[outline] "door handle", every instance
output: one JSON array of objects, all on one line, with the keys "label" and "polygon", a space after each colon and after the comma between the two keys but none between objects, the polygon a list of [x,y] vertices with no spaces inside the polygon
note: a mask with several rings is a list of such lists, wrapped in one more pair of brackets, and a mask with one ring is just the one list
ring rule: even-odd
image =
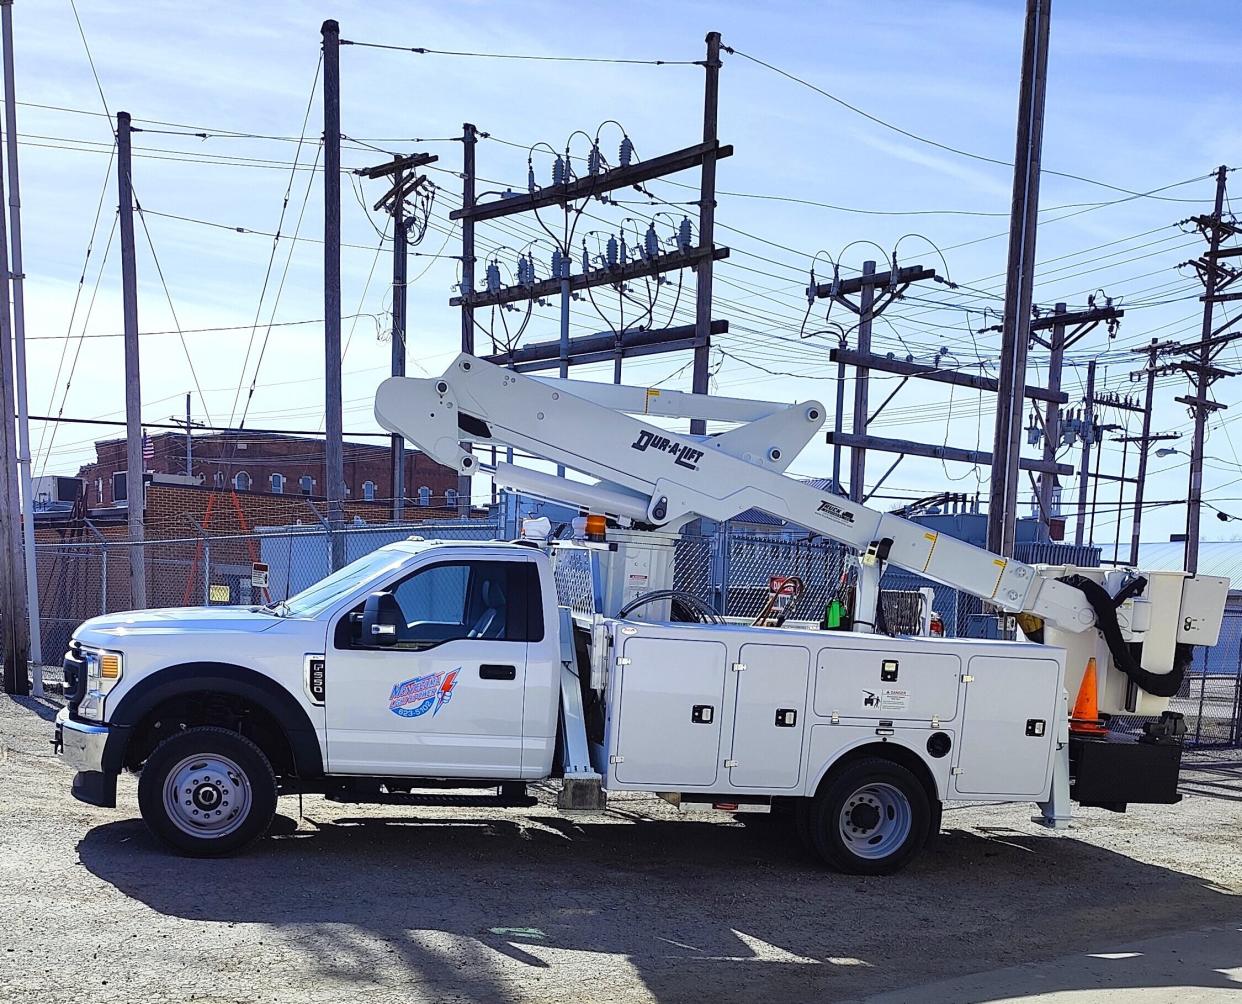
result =
[{"label": "door handle", "polygon": [[516,680],[516,667],[512,665],[486,664],[481,664],[479,668],[479,675],[481,679],[490,680]]}]

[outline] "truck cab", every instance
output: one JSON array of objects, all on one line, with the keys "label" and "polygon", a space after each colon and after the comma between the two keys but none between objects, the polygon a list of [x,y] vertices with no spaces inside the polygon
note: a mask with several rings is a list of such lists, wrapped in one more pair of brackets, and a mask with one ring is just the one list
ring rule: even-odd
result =
[{"label": "truck cab", "polygon": [[77,771],[75,795],[96,805],[115,806],[116,777],[123,768],[141,769],[140,798],[144,816],[157,832],[183,851],[221,853],[237,848],[267,828],[278,791],[361,791],[378,788],[384,779],[454,779],[485,784],[548,777],[555,755],[560,686],[555,588],[545,554],[520,544],[409,540],[369,553],[291,599],[266,607],[217,607],[123,613],[89,620],[76,631],[65,660],[69,704],[57,719],[58,744]]}]

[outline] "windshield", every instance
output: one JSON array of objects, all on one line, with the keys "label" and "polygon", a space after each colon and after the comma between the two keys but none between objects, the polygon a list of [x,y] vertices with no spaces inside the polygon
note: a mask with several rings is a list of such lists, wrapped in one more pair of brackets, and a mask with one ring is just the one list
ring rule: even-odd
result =
[{"label": "windshield", "polygon": [[381,549],[364,556],[349,564],[278,605],[279,611],[289,616],[313,616],[352,593],[359,588],[385,578],[408,561],[411,556],[407,551]]}]

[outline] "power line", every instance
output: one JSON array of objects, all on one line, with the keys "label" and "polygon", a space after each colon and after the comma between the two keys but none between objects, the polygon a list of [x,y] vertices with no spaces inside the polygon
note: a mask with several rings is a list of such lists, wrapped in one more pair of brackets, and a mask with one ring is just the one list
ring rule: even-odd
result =
[{"label": "power line", "polygon": [[[321,51],[316,65],[305,111],[299,140],[284,193],[276,230],[272,242],[254,318],[254,325],[249,338],[238,381],[237,390],[229,415],[229,425],[235,416],[247,368],[270,279],[273,265],[291,195],[292,188],[317,88],[324,57]],[[270,325],[264,340],[264,348],[271,331]],[[315,161],[317,166],[319,155],[319,147],[317,147]],[[307,197],[311,187],[308,181]],[[293,248],[297,244],[291,244],[290,256]],[[253,385],[249,394],[253,395]],[[303,211],[306,207],[304,198]],[[301,219],[299,215],[299,231]],[[258,368],[256,364],[256,380]]]},{"label": "power line", "polygon": [[179,322],[169,288],[139,201],[135,193],[135,204],[138,210],[139,220],[142,226],[170,311],[175,326],[190,370],[191,376],[203,407],[205,416],[211,421],[206,402],[190,352]]},{"label": "power line", "polygon": [[[55,375],[52,382],[52,388],[48,408],[50,412],[55,399],[56,388],[59,383],[83,290],[105,198],[111,181],[112,157],[110,157],[106,171],[88,241],[82,268],[76,289],[70,316]],[[43,432],[41,432],[37,453],[43,449]],[[28,340],[36,339],[41,336],[28,336]],[[112,151],[115,156],[115,142]],[[114,229],[117,222],[114,217]],[[109,235],[109,246],[112,241]],[[86,332],[83,328],[83,338]]]},{"label": "power line", "polygon": [[[239,325],[222,325],[205,327],[142,331],[138,333],[140,337],[159,336],[177,334],[219,333],[252,330],[254,324],[241,324]],[[323,324],[323,317],[302,320],[281,322],[273,322],[270,326],[275,328]],[[78,337],[89,340],[123,337],[123,332],[107,332],[92,334],[83,334]],[[70,336],[64,335],[31,336],[27,341],[71,341]],[[343,315],[342,320],[365,317],[377,320],[377,315],[369,313]]]},{"label": "power line", "polygon": [[[187,216],[147,209],[147,214],[211,228],[224,230],[244,235],[261,236],[273,238],[279,236],[286,240],[294,240],[293,236],[239,226],[235,226]],[[460,261],[460,256],[454,255],[433,254],[411,251],[410,254],[417,257],[446,258]],[[347,243],[342,243],[341,247],[374,252],[374,247],[370,245]],[[323,244],[322,238],[298,237],[297,242]]]},{"label": "power line", "polygon": [[[882,127],[921,143],[970,159],[1008,168],[1013,168],[1013,162],[976,153],[922,136],[882,119],[794,74],[775,66],[747,53],[729,46],[721,46],[728,52],[742,57],[805,87]],[[1083,182],[1126,194],[1133,197],[1152,197],[1162,201],[1199,203],[1204,200],[1182,199],[1161,196],[1152,192],[1142,193],[1080,175],[1043,168],[1042,173]],[[1211,175],[1203,175],[1191,180],[1200,180]]]},{"label": "power line", "polygon": [[[118,222],[118,218],[114,215],[113,222],[95,283],[83,322],[81,330],[83,337],[90,320]],[[63,413],[83,344],[83,338],[81,335],[78,340],[65,384],[58,413]],[[48,444],[48,454],[50,454],[55,438],[56,430],[54,426]],[[46,455],[40,470],[40,477],[45,472],[46,464]],[[41,435],[39,451],[43,449]],[[55,398],[55,386],[51,395]]]},{"label": "power line", "polygon": [[88,41],[77,9],[75,0],[69,0],[94,80],[105,113],[111,124],[112,116],[102,86]]},{"label": "power line", "polygon": [[[288,274],[296,242],[290,242],[289,250],[273,302],[268,324],[247,395],[241,421],[243,426],[256,389],[258,377],[270,338],[272,326]],[[313,186],[314,174],[309,177],[294,233],[295,238],[300,230],[311,190]],[[321,142],[316,149],[316,163],[323,146]]]},{"label": "power line", "polygon": [[341,39],[339,44],[403,52],[422,55],[440,55],[447,56],[537,61],[647,65],[701,65],[703,61],[572,56],[521,54],[469,51],[445,50],[364,42]]},{"label": "power line", "polygon": [[[319,437],[325,434],[321,431],[278,429],[249,429],[238,427],[194,424],[194,431],[219,432],[232,432],[247,435],[281,435]],[[59,424],[71,424],[112,427],[126,426],[125,420],[109,420],[89,418],[78,418],[58,416],[30,416],[31,420]],[[143,422],[145,428],[185,431],[184,423]],[[391,434],[386,432],[344,432],[346,436],[389,439]]]}]

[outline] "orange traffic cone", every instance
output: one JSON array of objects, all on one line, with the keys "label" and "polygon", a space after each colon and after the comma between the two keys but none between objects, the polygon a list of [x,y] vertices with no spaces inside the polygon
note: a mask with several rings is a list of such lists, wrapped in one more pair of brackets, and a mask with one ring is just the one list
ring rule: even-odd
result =
[{"label": "orange traffic cone", "polygon": [[1100,717],[1098,709],[1096,659],[1092,657],[1088,662],[1070,719],[1070,732],[1081,735],[1106,735],[1108,731]]}]

